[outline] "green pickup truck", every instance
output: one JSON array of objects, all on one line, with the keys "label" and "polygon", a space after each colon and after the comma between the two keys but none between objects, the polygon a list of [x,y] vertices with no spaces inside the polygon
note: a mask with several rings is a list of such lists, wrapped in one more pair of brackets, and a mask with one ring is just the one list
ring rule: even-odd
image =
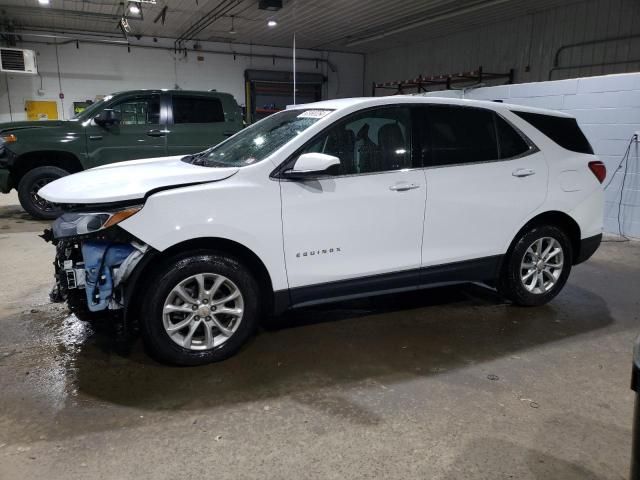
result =
[{"label": "green pickup truck", "polygon": [[92,105],[69,121],[35,121],[6,123],[0,124],[0,192],[7,193],[13,188],[17,189],[21,206],[36,219],[55,219],[61,210],[37,195],[38,190],[46,184],[60,177],[104,164],[128,160],[195,153],[221,142],[241,129],[243,125],[241,111],[232,95],[224,93],[176,90],[135,90],[110,95]]}]

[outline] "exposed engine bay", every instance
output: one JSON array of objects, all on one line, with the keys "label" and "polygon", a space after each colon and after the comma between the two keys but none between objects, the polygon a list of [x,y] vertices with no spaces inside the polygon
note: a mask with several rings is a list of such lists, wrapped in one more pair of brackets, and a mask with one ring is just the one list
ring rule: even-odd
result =
[{"label": "exposed engine bay", "polygon": [[56,246],[55,269],[55,284],[50,294],[50,299],[55,302],[67,302],[71,311],[79,316],[91,317],[91,313],[106,312],[116,313],[125,306],[124,284],[150,247],[139,241],[122,229],[114,225],[113,218],[125,210],[113,213],[65,213],[54,222],[51,230],[46,230],[42,237]]}]

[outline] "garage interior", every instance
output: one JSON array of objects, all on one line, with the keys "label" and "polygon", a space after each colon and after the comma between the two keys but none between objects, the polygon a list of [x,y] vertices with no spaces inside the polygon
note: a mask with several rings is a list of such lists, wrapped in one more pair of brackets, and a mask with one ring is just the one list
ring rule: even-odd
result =
[{"label": "garage interior", "polygon": [[411,94],[498,101],[563,111],[574,115],[608,172],[605,193],[604,242],[591,260],[575,268],[564,291],[548,305],[522,309],[506,303],[490,288],[472,283],[294,309],[259,331],[239,354],[223,362],[195,368],[169,367],[148,358],[139,339],[114,322],[89,325],[49,300],[55,248],[38,237],[51,222],[31,219],[20,207],[16,190],[0,196],[0,469],[1,479],[315,478],[542,479],[629,479],[635,393],[629,388],[633,347],[640,318],[640,144],[631,138],[640,132],[640,3],[635,0],[436,0],[388,1],[140,0],[0,0],[0,48],[33,50],[38,73],[0,72],[0,124],[30,120],[67,120],[107,94],[126,90],[149,89],[214,90],[231,94],[242,109],[243,121],[248,125],[292,104],[347,97]]}]

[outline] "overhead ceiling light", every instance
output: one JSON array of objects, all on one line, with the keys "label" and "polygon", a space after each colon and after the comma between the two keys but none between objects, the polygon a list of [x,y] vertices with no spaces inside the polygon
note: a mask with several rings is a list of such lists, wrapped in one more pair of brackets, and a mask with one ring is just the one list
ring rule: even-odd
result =
[{"label": "overhead ceiling light", "polygon": [[130,16],[142,19],[142,5],[140,2],[134,1],[129,1],[127,5],[127,16]]},{"label": "overhead ceiling light", "polygon": [[278,25],[277,21],[273,20],[269,20],[267,23],[267,26],[271,28],[276,27]]},{"label": "overhead ceiling light", "polygon": [[38,3],[41,5],[49,5],[50,1],[51,0],[38,0]]}]

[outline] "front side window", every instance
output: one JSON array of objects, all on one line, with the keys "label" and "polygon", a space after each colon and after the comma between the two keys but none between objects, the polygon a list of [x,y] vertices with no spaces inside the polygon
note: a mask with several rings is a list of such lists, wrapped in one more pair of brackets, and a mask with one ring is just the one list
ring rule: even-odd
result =
[{"label": "front side window", "polygon": [[428,106],[426,115],[430,154],[426,160],[427,165],[437,166],[458,164],[480,162],[499,159],[499,155],[494,124],[494,115],[492,111],[477,108],[437,105]]},{"label": "front side window", "polygon": [[412,167],[411,154],[411,119],[409,109],[404,107],[382,107],[355,114],[331,127],[323,134],[315,140],[300,153],[318,152],[339,157],[341,163],[332,173],[336,175],[360,174],[396,170]]},{"label": "front side window", "polygon": [[113,98],[112,93],[99,100],[91,104],[86,108],[82,111],[72,117],[72,120],[78,120],[83,121],[90,118],[104,107],[105,103],[109,101]]},{"label": "front side window", "polygon": [[276,113],[248,127],[222,143],[198,154],[186,156],[182,160],[186,162],[211,167],[239,167],[254,164],[265,159],[272,153],[292,140],[332,111],[327,109],[294,109]]},{"label": "front side window", "polygon": [[120,121],[120,126],[129,125],[158,125],[160,122],[160,95],[152,95],[141,97],[129,98],[113,105],[109,107],[113,110]]},{"label": "front side window", "polygon": [[204,123],[216,123],[225,121],[224,112],[221,101],[217,98],[208,98],[195,96],[191,97],[187,96],[173,96],[172,100],[173,112],[173,120],[174,124]]}]

